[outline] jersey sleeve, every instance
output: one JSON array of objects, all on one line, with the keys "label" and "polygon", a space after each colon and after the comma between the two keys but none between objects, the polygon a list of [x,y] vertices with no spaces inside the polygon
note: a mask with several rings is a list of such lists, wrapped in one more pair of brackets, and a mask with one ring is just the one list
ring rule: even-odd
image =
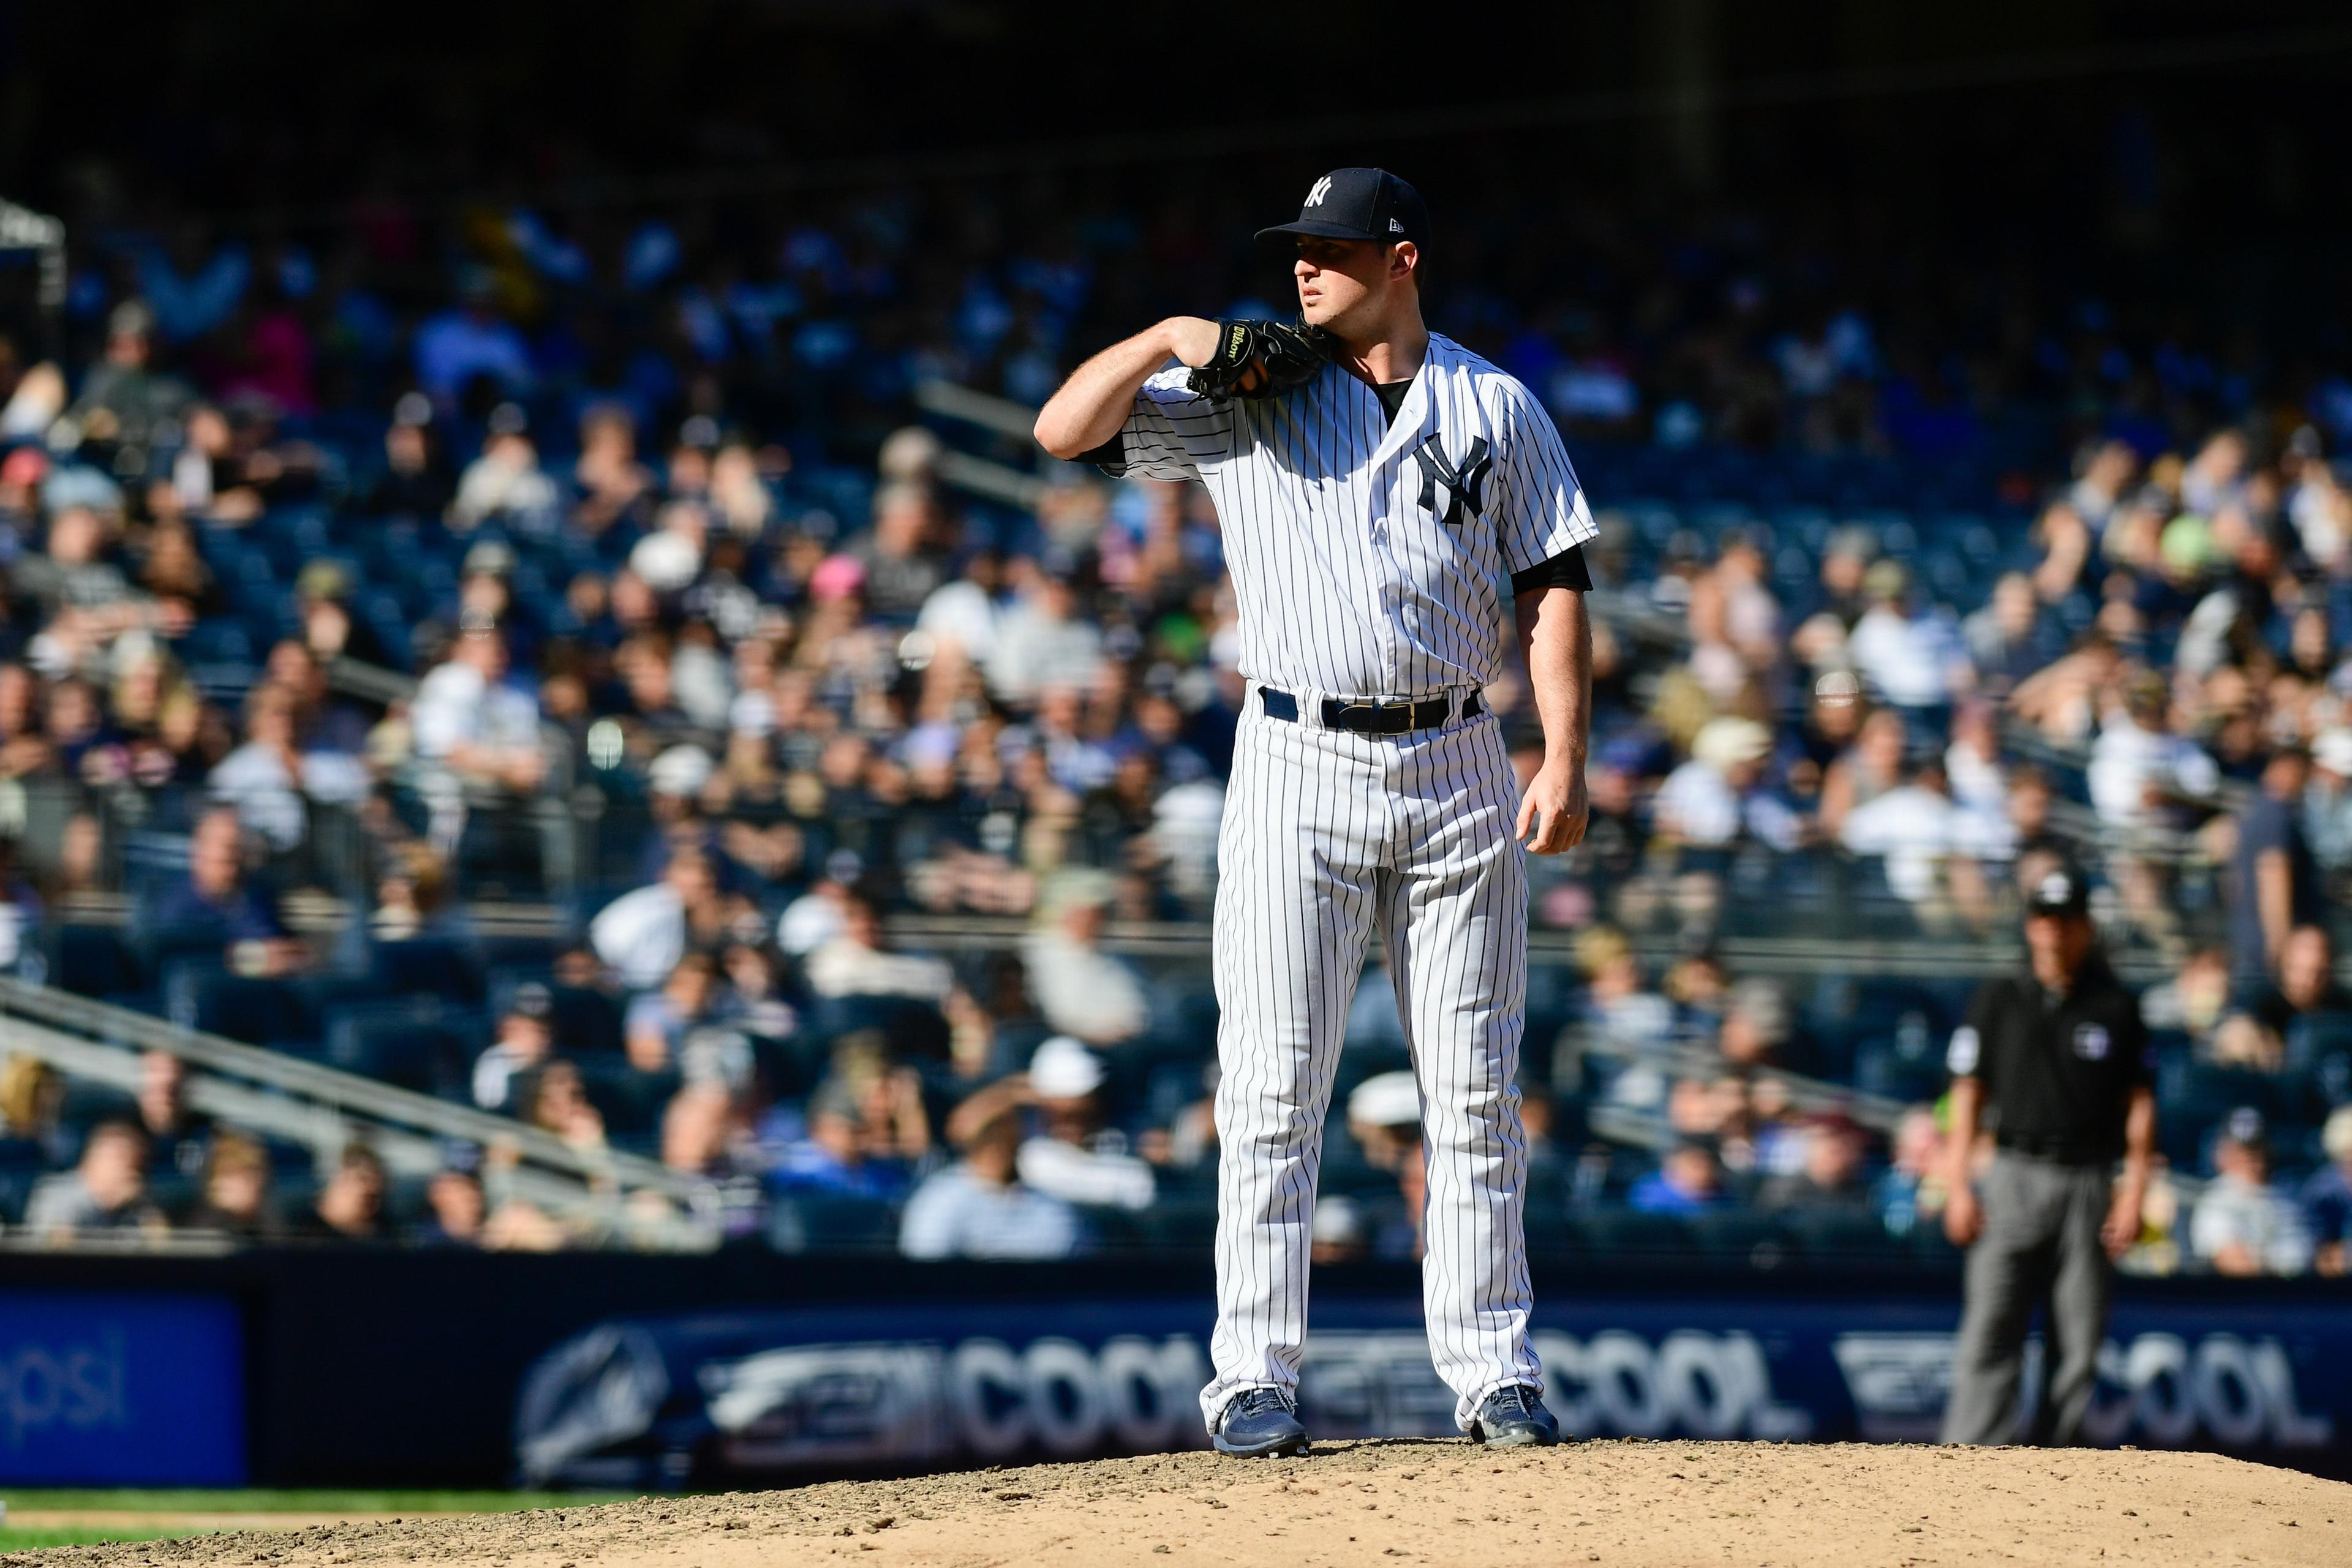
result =
[{"label": "jersey sleeve", "polygon": [[2127,1086],[2131,1089],[2154,1086],[2156,1072],[2152,1035],[2146,1023],[2140,999],[2136,996],[2127,996],[2120,1016],[2122,1038],[2117,1041],[2116,1057]]},{"label": "jersey sleeve", "polygon": [[1979,986],[1970,1003],[1965,1021],[1952,1033],[1948,1047],[1946,1066],[1952,1078],[1969,1077],[1990,1082],[1992,1063],[1985,1047],[1987,1036],[1993,1030],[1996,1009],[1994,999],[1995,983],[1989,982]]},{"label": "jersey sleeve", "polygon": [[1194,393],[1188,384],[1189,371],[1177,366],[1153,374],[1138,392],[1133,410],[1117,439],[1118,458],[1106,461],[1111,443],[1086,456],[1109,475],[1172,481],[1199,479],[1203,464],[1213,464],[1230,453],[1233,437],[1232,405]]},{"label": "jersey sleeve", "polygon": [[1535,569],[1594,538],[1598,531],[1584,495],[1550,416],[1524,388],[1512,382],[1507,389],[1503,408],[1507,436],[1500,466],[1501,491],[1497,531],[1507,570],[1514,576]]}]

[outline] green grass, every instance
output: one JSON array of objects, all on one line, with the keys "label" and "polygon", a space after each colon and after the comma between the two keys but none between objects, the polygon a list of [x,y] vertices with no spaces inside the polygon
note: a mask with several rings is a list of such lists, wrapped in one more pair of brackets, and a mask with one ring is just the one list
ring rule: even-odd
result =
[{"label": "green grass", "polygon": [[[575,1507],[621,1500],[625,1495],[506,1491],[216,1489],[0,1489],[12,1519],[29,1512],[89,1511],[193,1515],[207,1514],[383,1515],[509,1511],[553,1507]],[[184,1526],[103,1528],[79,1526],[26,1528],[0,1522],[0,1553],[55,1547],[167,1538],[210,1531]]]},{"label": "green grass", "polygon": [[619,1500],[634,1494],[551,1492],[430,1490],[131,1489],[0,1489],[0,1500],[15,1511],[95,1510],[189,1513],[327,1513],[488,1512],[580,1506]]},{"label": "green grass", "polygon": [[22,1529],[0,1525],[0,1554],[45,1548],[149,1540],[204,1532],[143,1529],[110,1531],[83,1528],[55,1528]]}]

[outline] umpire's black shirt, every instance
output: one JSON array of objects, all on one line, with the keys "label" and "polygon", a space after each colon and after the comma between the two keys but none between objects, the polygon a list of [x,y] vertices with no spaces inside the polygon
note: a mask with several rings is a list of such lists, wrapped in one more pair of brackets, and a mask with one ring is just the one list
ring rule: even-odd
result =
[{"label": "umpire's black shirt", "polygon": [[2123,1155],[2127,1105],[2134,1090],[2150,1080],[2147,1035],[2136,997],[2123,987],[2102,955],[2093,952],[2063,995],[2049,992],[2029,970],[1984,983],[1972,1001],[1966,1022],[1951,1037],[1947,1064],[1953,1074],[1977,1076],[1995,1113],[1997,1142],[2003,1147],[2070,1163],[2105,1165]]}]

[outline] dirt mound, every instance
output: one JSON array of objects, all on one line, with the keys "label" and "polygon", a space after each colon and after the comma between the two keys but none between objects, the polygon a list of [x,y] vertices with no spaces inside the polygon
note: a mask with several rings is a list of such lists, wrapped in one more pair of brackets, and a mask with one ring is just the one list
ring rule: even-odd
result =
[{"label": "dirt mound", "polygon": [[2352,1562],[2352,1486],[2208,1455],[1612,1441],[1495,1455],[1453,1441],[1392,1441],[1330,1445],[1304,1458],[1242,1462],[1195,1453],[755,1493],[677,1498],[517,1514],[357,1523],[0,1557],[11,1568],[182,1563],[496,1563],[516,1568],[743,1568],[826,1562],[975,1568],[1008,1563],[1349,1565],[1696,1564],[2180,1563],[2342,1564]]}]

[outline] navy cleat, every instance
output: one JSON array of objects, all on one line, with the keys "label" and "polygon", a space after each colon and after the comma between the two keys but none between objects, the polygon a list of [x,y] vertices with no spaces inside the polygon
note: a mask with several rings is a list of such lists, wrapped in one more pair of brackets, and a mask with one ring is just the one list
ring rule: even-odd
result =
[{"label": "navy cleat", "polygon": [[1307,1453],[1309,1445],[1307,1430],[1294,1414],[1286,1398],[1276,1389],[1261,1387],[1244,1391],[1226,1405],[1212,1437],[1216,1451],[1232,1456],[1249,1457]]},{"label": "navy cleat", "polygon": [[1509,1384],[1492,1393],[1484,1400],[1469,1429],[1469,1436],[1489,1447],[1557,1445],[1561,1439],[1558,1420],[1547,1410],[1536,1390],[1524,1384]]}]

